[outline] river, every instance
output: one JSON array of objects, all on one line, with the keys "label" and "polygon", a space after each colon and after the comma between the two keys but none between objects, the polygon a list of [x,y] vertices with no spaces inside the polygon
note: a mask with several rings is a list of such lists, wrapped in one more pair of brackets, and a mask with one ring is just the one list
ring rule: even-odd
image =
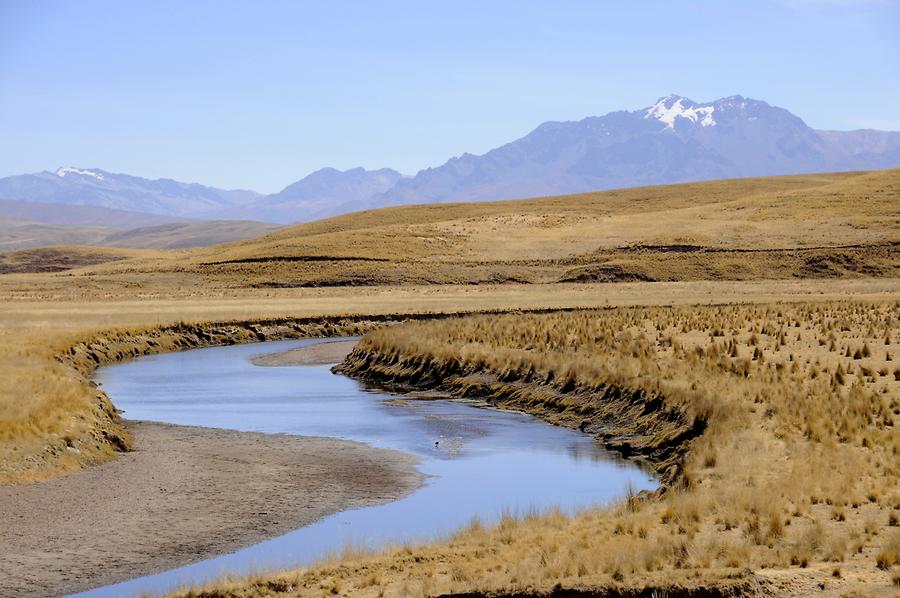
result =
[{"label": "river", "polygon": [[375,547],[440,538],[478,517],[484,523],[496,522],[504,512],[520,514],[557,507],[568,513],[620,499],[629,487],[635,490],[656,488],[656,480],[644,470],[605,451],[589,435],[558,427],[524,414],[496,410],[457,400],[405,400],[402,396],[371,390],[351,379],[330,373],[330,366],[259,367],[249,361],[255,355],[293,349],[326,339],[285,341],[208,348],[150,356],[100,368],[93,377],[127,418],[170,423],[272,433],[335,437],[406,452],[419,457],[418,469],[427,476],[425,484],[407,497],[391,503],[336,513],[308,526],[243,549],[183,567],[77,594],[86,597],[127,596],[147,592],[162,592],[218,576],[307,564],[349,546]]}]

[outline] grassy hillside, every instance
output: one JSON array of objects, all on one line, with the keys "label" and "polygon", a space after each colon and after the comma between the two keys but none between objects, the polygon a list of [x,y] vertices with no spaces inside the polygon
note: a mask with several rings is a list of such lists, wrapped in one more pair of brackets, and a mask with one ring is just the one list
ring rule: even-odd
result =
[{"label": "grassy hillside", "polygon": [[140,227],[112,233],[102,240],[102,244],[115,247],[174,249],[204,247],[245,239],[258,237],[280,228],[278,225],[253,221],[209,221],[183,222]]},{"label": "grassy hillside", "polygon": [[154,250],[144,250],[83,246],[40,247],[31,249],[26,249],[0,254],[0,274],[21,273],[59,272],[76,268],[155,254]]},{"label": "grassy hillside", "polygon": [[73,245],[85,245],[127,248],[144,248],[173,249],[203,247],[258,237],[278,229],[277,225],[252,221],[183,221],[157,223],[162,219],[148,215],[147,219],[155,223],[149,226],[118,228],[105,225],[88,223],[74,224],[48,223],[0,216],[0,253],[25,249]]},{"label": "grassy hillside", "polygon": [[53,245],[77,245],[95,243],[115,230],[108,227],[96,225],[69,225],[51,224],[11,217],[0,216],[0,252],[5,252],[37,247],[41,247]]},{"label": "grassy hillside", "polygon": [[171,255],[161,250],[203,247],[260,235],[280,227],[253,221],[209,221],[169,223],[126,230],[114,230],[97,227],[4,221],[0,220],[0,249],[7,247],[20,248],[0,253],[0,274],[19,273],[55,272],[135,258],[167,259]]},{"label": "grassy hillside", "polygon": [[138,227],[191,221],[187,219],[141,212],[136,212],[86,205],[45,202],[37,202],[0,198],[0,218],[9,218],[56,225],[98,226],[111,230],[124,230]]},{"label": "grassy hillside", "polygon": [[900,239],[900,169],[884,171],[759,178],[640,188],[520,201],[406,206],[350,214],[318,222],[286,228],[260,238],[194,251],[163,263],[133,261],[99,272],[187,272],[210,284],[237,284],[259,287],[520,282],[533,283],[604,281],[717,280],[897,275],[896,249]]}]

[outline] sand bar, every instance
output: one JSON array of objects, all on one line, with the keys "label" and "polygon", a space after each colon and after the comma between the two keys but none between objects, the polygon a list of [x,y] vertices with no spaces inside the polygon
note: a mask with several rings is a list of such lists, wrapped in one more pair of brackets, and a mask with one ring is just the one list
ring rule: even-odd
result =
[{"label": "sand bar", "polygon": [[345,341],[335,341],[319,343],[299,348],[281,352],[259,355],[250,359],[253,364],[259,366],[284,366],[321,365],[339,363],[350,353],[357,344],[357,340],[347,340]]},{"label": "sand bar", "polygon": [[240,548],[306,525],[332,512],[399,499],[421,485],[422,477],[414,468],[415,458],[400,452],[372,448],[360,443],[327,438],[264,434],[133,421],[127,425],[135,436],[137,450],[115,461],[45,483],[0,488],[0,596],[49,596],[79,591],[169,569]]}]

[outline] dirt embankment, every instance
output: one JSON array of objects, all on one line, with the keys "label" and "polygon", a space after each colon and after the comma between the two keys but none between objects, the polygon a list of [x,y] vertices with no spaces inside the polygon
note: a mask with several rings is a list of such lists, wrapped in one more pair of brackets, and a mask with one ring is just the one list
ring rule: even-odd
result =
[{"label": "dirt embankment", "polygon": [[557,282],[589,283],[594,282],[657,282],[666,281],[794,279],[885,278],[897,277],[900,267],[896,258],[900,243],[784,249],[728,249],[688,245],[655,246],[645,245],[598,251],[577,258],[578,263],[560,275]]},{"label": "dirt embankment", "polygon": [[47,596],[79,591],[171,568],[227,552],[293,530],[334,512],[399,499],[420,485],[422,477],[413,467],[413,456],[337,439],[265,434],[130,421],[124,425],[135,436],[135,450],[120,459],[68,477],[36,485],[0,487],[0,596]]},{"label": "dirt embankment", "polygon": [[613,386],[588,386],[571,379],[554,378],[552,373],[543,377],[532,370],[499,372],[456,361],[419,356],[387,355],[357,347],[335,371],[376,386],[400,392],[417,391],[438,391],[458,397],[482,399],[497,407],[522,411],[541,418],[549,422],[594,435],[606,448],[627,457],[645,461],[651,465],[664,484],[671,485],[680,481],[682,459],[689,449],[690,443],[704,432],[707,423],[701,419],[693,419],[675,408],[666,405],[662,397],[653,395],[642,390],[626,390]]}]

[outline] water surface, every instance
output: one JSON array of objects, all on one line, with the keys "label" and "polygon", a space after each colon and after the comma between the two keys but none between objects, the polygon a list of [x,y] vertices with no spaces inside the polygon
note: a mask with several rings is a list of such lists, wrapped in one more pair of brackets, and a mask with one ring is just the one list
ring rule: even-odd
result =
[{"label": "water surface", "polygon": [[411,453],[420,458],[418,469],[428,476],[424,486],[407,497],[391,503],[341,512],[279,537],[228,554],[169,571],[85,592],[77,596],[128,596],[143,592],[160,592],[229,573],[241,573],[308,563],[347,546],[377,546],[436,538],[470,522],[476,516],[486,523],[496,522],[503,512],[521,513],[557,506],[567,513],[620,498],[628,486],[638,490],[655,488],[655,482],[645,471],[606,452],[588,435],[551,425],[527,415],[484,408],[453,400],[406,401],[395,395],[369,390],[354,380],[330,373],[330,366],[259,367],[248,360],[255,355],[305,346],[323,340],[302,340],[208,348],[145,357],[129,362],[100,368],[94,376],[126,418],[250,431],[336,437]]}]

